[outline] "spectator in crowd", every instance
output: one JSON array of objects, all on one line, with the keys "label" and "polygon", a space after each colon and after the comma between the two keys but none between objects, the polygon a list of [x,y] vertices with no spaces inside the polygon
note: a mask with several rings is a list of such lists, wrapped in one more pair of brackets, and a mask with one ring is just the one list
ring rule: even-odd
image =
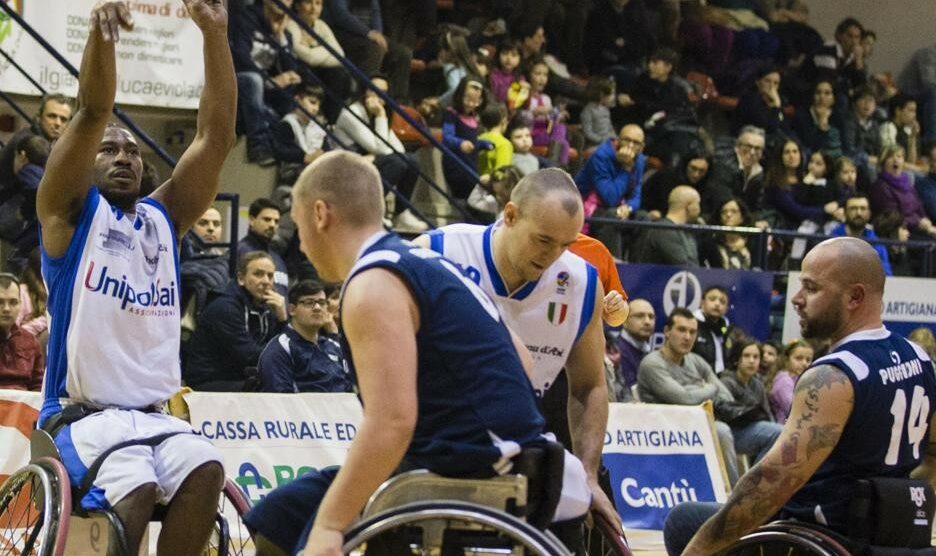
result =
[{"label": "spectator in crowd", "polygon": [[50,143],[42,135],[22,135],[12,147],[15,153],[13,164],[14,177],[11,183],[0,191],[0,239],[17,244],[17,248],[21,247],[21,236],[27,228],[33,235],[32,242],[23,251],[27,253],[38,244],[38,229],[36,209],[36,195],[50,152]]},{"label": "spectator in crowd", "polygon": [[325,119],[329,122],[334,122],[338,116],[343,105],[343,99],[348,98],[351,88],[351,78],[343,68],[340,61],[323,45],[327,45],[341,56],[344,56],[344,51],[338,41],[329,25],[320,17],[323,9],[324,0],[294,0],[294,8],[298,16],[311,28],[321,40],[314,38],[289,17],[285,28],[291,37],[294,50],[297,57],[312,70],[318,82],[326,84],[332,93],[330,99],[319,94],[319,99]]},{"label": "spectator in crowd", "polygon": [[759,368],[759,373],[764,379],[775,374],[782,347],[776,340],[767,340],[761,344],[761,362]]},{"label": "spectator in crowd", "polygon": [[854,160],[846,156],[842,156],[835,160],[834,167],[834,182],[833,187],[840,193],[840,205],[849,197],[857,193],[867,191],[867,187],[862,187],[859,183],[858,167]]},{"label": "spectator in crowd", "polygon": [[279,183],[292,185],[303,168],[325,152],[327,134],[319,115],[324,93],[322,87],[310,85],[303,85],[294,97],[296,107],[278,122],[274,129],[274,152],[277,160],[281,163],[280,168]]},{"label": "spectator in crowd", "polygon": [[920,100],[923,110],[922,126],[926,141],[936,140],[936,44],[932,44],[916,50],[900,74],[897,81],[900,91]]},{"label": "spectator in crowd", "polygon": [[586,89],[586,97],[587,103],[581,112],[580,119],[586,147],[592,147],[616,137],[611,117],[610,108],[615,105],[615,85],[612,79],[602,76],[594,76],[589,79]]},{"label": "spectator in crowd", "polygon": [[899,145],[893,145],[884,148],[881,157],[882,166],[877,180],[873,185],[869,196],[873,213],[878,214],[885,210],[892,209],[901,214],[904,224],[913,236],[921,238],[936,237],[936,227],[926,215],[921,200],[914,188],[910,174],[904,169],[905,161],[905,152],[903,147]]},{"label": "spectator in crowd", "polygon": [[40,391],[44,375],[45,359],[36,337],[16,324],[20,308],[20,284],[12,275],[2,274],[0,278],[0,389],[12,389],[34,391]]},{"label": "spectator in crowd", "polygon": [[[685,230],[669,229],[647,229],[641,235],[635,258],[636,262],[697,267],[699,263],[697,242],[693,234]],[[701,210],[699,193],[689,186],[678,186],[670,193],[668,212],[659,222],[670,224],[687,224],[696,223]]]},{"label": "spectator in crowd", "polygon": [[543,57],[534,57],[527,60],[525,71],[526,77],[530,85],[530,95],[522,112],[523,116],[531,125],[531,133],[534,145],[548,147],[550,159],[564,166],[568,164],[570,148],[565,121],[570,117],[563,104],[554,105],[550,96],[545,92],[550,76],[550,70]]},{"label": "spectator in crowd", "polygon": [[585,72],[585,63],[583,59],[583,43],[586,32],[586,18],[592,9],[592,2],[583,3],[573,0],[513,0],[513,22],[520,20],[528,20],[542,23],[550,39],[547,46],[549,53],[568,65],[568,71],[581,74]]},{"label": "spectator in crowd", "polygon": [[811,364],[814,352],[813,348],[806,340],[799,339],[791,342],[784,348],[783,355],[779,360],[775,374],[767,376],[766,384],[769,391],[769,398],[773,415],[779,424],[784,424],[788,418],[793,397],[796,380]]},{"label": "spectator in crowd", "polygon": [[467,205],[477,211],[476,215],[483,221],[492,222],[499,217],[510,198],[512,190],[523,177],[519,169],[512,165],[500,167],[486,176],[482,176],[482,179],[469,196]]},{"label": "spectator in crowd", "polygon": [[237,246],[238,260],[250,252],[259,251],[267,253],[275,265],[274,286],[276,290],[280,295],[285,297],[289,284],[289,277],[286,264],[279,252],[274,249],[272,242],[277,233],[281,216],[281,209],[278,204],[267,198],[258,198],[249,205],[248,212],[248,230],[247,235],[240,239]]},{"label": "spectator in crowd", "polygon": [[32,136],[39,136],[51,143],[59,138],[67,126],[72,114],[71,101],[63,95],[55,93],[45,95],[40,99],[39,110],[30,126],[22,129],[12,135],[0,151],[0,193],[12,186],[16,174],[14,163],[17,154],[16,147],[26,138]]},{"label": "spectator in crowd", "polygon": [[782,425],[774,422],[764,384],[758,373],[761,356],[761,349],[757,341],[751,338],[743,338],[733,346],[728,357],[728,370],[720,375],[720,379],[732,395],[734,401],[721,409],[719,418],[724,419],[730,425],[737,447],[749,445],[758,445],[761,450],[753,455],[752,464],[760,460],[773,443],[782,430]]},{"label": "spectator in crowd", "polygon": [[29,254],[27,265],[22,274],[20,285],[20,310],[16,320],[17,326],[33,335],[40,344],[43,355],[45,355],[48,341],[48,331],[49,321],[47,313],[48,303],[48,293],[41,272],[41,254],[38,245]]},{"label": "spectator in crowd", "polygon": [[725,316],[730,305],[728,292],[725,287],[718,285],[707,286],[703,293],[701,307],[692,313],[699,322],[697,338],[692,351],[701,356],[712,367],[716,374],[720,375],[727,369],[732,368],[728,360],[728,356],[733,346],[733,339],[736,334],[735,326]]},{"label": "spectator in crowd", "polygon": [[314,281],[301,281],[290,288],[288,311],[291,320],[284,332],[272,339],[265,347],[259,358],[258,369],[263,391],[283,393],[304,392],[350,392],[352,383],[344,369],[344,359],[339,341],[323,332],[332,320],[328,307],[329,302],[324,288]]},{"label": "spectator in crowd", "polygon": [[477,159],[479,147],[487,147],[487,143],[478,143],[478,112],[484,109],[486,102],[486,92],[481,82],[467,76],[459,84],[454,95],[452,106],[443,112],[442,142],[457,155],[458,159],[447,156],[443,158],[443,169],[446,182],[453,196],[459,199],[466,199],[477,182],[476,176],[462,166],[466,166],[477,172]]},{"label": "spectator in crowd", "polygon": [[826,230],[834,226],[836,221],[840,222],[844,221],[844,210],[839,202],[842,197],[841,193],[837,188],[837,181],[833,180],[830,175],[833,171],[833,159],[826,153],[822,151],[814,151],[808,158],[805,174],[801,182],[795,186],[794,195],[798,202],[804,205],[822,207],[826,215],[813,226],[808,229],[813,233],[820,232],[820,226],[824,224]]},{"label": "spectator in crowd", "polygon": [[844,154],[866,169],[867,172],[876,171],[878,157],[882,149],[880,126],[876,114],[877,106],[873,89],[865,85],[855,89],[851,96],[851,109],[842,124],[842,141]]},{"label": "spectator in crowd", "polygon": [[220,212],[212,206],[202,214],[189,232],[182,237],[180,252],[180,283],[183,329],[194,330],[198,316],[207,303],[209,292],[222,290],[230,280],[230,256],[225,248],[215,245],[223,239],[223,224]]},{"label": "spectator in crowd", "polygon": [[932,360],[936,360],[936,339],[932,330],[924,325],[915,329],[908,335],[908,339],[922,347]]},{"label": "spectator in crowd", "polygon": [[590,73],[594,75],[612,75],[618,87],[622,89],[641,73],[646,57],[656,48],[656,40],[650,28],[649,13],[643,0],[599,0],[595,4],[586,21],[585,28],[584,57]]},{"label": "spectator in crowd", "polygon": [[777,56],[778,63],[782,66],[798,67],[803,61],[806,55],[813,53],[822,46],[823,40],[817,31],[808,25],[808,6],[801,0],[762,0],[758,2],[759,11],[770,24],[770,32],[777,37],[781,46]]},{"label": "spectator in crowd", "polygon": [[513,153],[512,165],[516,167],[523,175],[529,174],[549,165],[546,160],[531,152],[532,146],[532,137],[529,125],[520,118],[515,117],[508,126],[507,134],[513,147]]},{"label": "spectator in crowd", "polygon": [[835,97],[834,82],[829,79],[821,79],[814,84],[811,104],[799,107],[794,118],[794,129],[802,144],[808,152],[821,151],[833,157],[837,157],[843,155],[841,134],[838,121],[834,113],[835,105]]},{"label": "spectator in crowd", "polygon": [[817,206],[803,202],[797,192],[800,187],[812,187],[803,185],[804,174],[800,147],[794,140],[789,139],[782,143],[771,155],[765,180],[765,207],[774,211],[768,218],[774,227],[794,230],[799,228],[803,221],[823,222],[838,208],[837,203]]},{"label": "spectator in crowd", "polygon": [[512,165],[514,150],[511,141],[504,136],[508,123],[507,109],[502,103],[490,103],[482,110],[480,119],[485,131],[478,136],[479,142],[483,141],[490,144],[492,148],[481,151],[478,157],[478,170],[482,177],[490,174],[495,170],[504,166]]},{"label": "spectator in crowd", "polygon": [[870,203],[866,195],[856,193],[845,201],[845,222],[838,224],[830,230],[829,235],[834,236],[847,236],[864,238],[870,242],[879,255],[885,275],[893,276],[886,245],[872,243],[879,238],[869,223],[871,218]]},{"label": "spectator in crowd", "polygon": [[[638,125],[627,125],[622,128],[617,139],[604,142],[596,150],[576,176],[575,181],[583,197],[586,217],[594,216],[627,220],[640,209],[641,189],[646,162],[646,158],[642,153],[645,139],[643,130]],[[622,243],[619,229],[612,225],[594,225],[591,235],[603,242],[615,256],[621,257]]]},{"label": "spectator in crowd", "polygon": [[755,87],[749,90],[741,96],[738,105],[732,112],[732,126],[735,133],[746,126],[754,126],[764,130],[772,139],[776,139],[778,134],[789,134],[789,126],[786,121],[783,111],[783,100],[780,94],[781,74],[778,68],[768,65],[761,68],[756,75]]},{"label": "spectator in crowd", "polygon": [[707,184],[711,165],[709,157],[700,151],[687,154],[678,168],[665,167],[651,175],[642,188],[641,210],[646,211],[649,220],[659,220],[665,214],[668,208],[668,198],[671,191],[678,185],[688,185],[699,191],[702,202],[702,214],[707,218],[713,211],[717,210],[718,206],[712,206],[711,191]]},{"label": "spectator in crowd", "polygon": [[765,135],[762,129],[746,125],[739,133],[735,143],[734,156],[724,160],[716,161],[708,183],[711,188],[713,204],[719,206],[726,197],[735,196],[742,198],[749,207],[756,211],[761,207],[761,197],[763,190],[764,171],[760,162],[764,153],[765,143]]},{"label": "spectator in crowd", "polygon": [[[886,209],[878,213],[874,213],[872,224],[876,234],[882,239],[896,240],[900,242],[905,242],[910,239],[910,233],[905,223],[902,215],[897,209]],[[899,243],[887,245],[888,256],[894,276],[909,276],[913,274],[913,267],[908,247]]]},{"label": "spectator in crowd", "polygon": [[809,56],[804,64],[801,72],[803,80],[807,83],[815,83],[820,79],[829,79],[835,84],[835,88],[845,94],[863,84],[867,81],[867,73],[864,49],[861,44],[862,36],[864,29],[861,23],[852,17],[844,18],[836,27],[834,40],[827,41],[824,45]]},{"label": "spectator in crowd", "polygon": [[923,206],[926,216],[932,220],[936,219],[936,141],[928,142],[926,151],[929,162],[929,171],[925,176],[917,178],[914,183],[915,188]]},{"label": "spectator in crowd", "polygon": [[198,324],[190,343],[191,347],[182,377],[192,389],[207,391],[243,391],[247,385],[248,369],[257,365],[261,353],[266,344],[282,330],[287,320],[285,299],[274,288],[275,265],[269,254],[262,251],[253,251],[241,256],[238,262],[237,279],[220,292],[214,292],[198,319]]},{"label": "spectator in crowd", "polygon": [[510,31],[512,36],[520,41],[522,66],[529,67],[531,59],[542,58],[550,68],[545,93],[556,97],[560,96],[577,101],[584,101],[584,87],[571,79],[563,64],[551,55],[543,53],[543,48],[548,40],[541,21],[535,17],[521,17],[512,21]]},{"label": "spectator in crowd", "polygon": [[486,75],[476,63],[469,47],[465,32],[455,28],[450,28],[439,36],[438,59],[441,64],[446,85],[446,91],[437,99],[445,106],[451,105],[454,94],[461,80],[468,77],[480,82],[484,82]]},{"label": "spectator in crowd", "polygon": [[[705,241],[700,247],[700,255],[702,264],[709,267],[739,270],[749,270],[752,266],[752,260],[751,251],[748,246],[748,236],[738,233],[729,233],[715,233],[711,241]],[[738,198],[730,198],[718,209],[718,225],[734,227],[752,227],[754,223],[751,213],[744,201]]]},{"label": "spectator in crowd", "polygon": [[[418,164],[414,156],[406,152],[403,145],[390,126],[390,121],[384,100],[370,89],[366,89],[359,100],[342,111],[335,125],[335,135],[339,142],[364,155],[372,160],[386,185],[394,186],[398,192],[408,199],[412,196],[419,175]],[[417,231],[425,230],[429,226],[406,208],[405,203],[399,201],[394,204],[396,217],[396,225]],[[371,82],[374,87],[387,95],[389,85],[388,80],[380,75],[372,75]]]},{"label": "spectator in crowd", "polygon": [[651,339],[655,329],[656,317],[654,309],[651,303],[644,299],[634,299],[629,302],[629,313],[621,331],[618,343],[618,349],[620,356],[619,366],[615,378],[614,385],[618,401],[630,401],[634,399],[633,389],[638,379],[638,369],[643,358],[651,352]]},{"label": "spectator in crowd", "polygon": [[[231,3],[232,9],[228,36],[237,74],[238,90],[238,128],[246,134],[248,161],[262,165],[274,164],[271,127],[279,118],[290,110],[294,90],[302,81],[292,49],[292,37],[285,31],[289,17],[278,5],[268,0],[248,6],[238,3]],[[284,0],[284,5],[291,7],[293,0]],[[273,83],[270,88],[266,84],[268,80]]]},{"label": "spectator in crowd", "polygon": [[646,72],[637,77],[631,86],[624,88],[633,105],[628,109],[629,121],[642,126],[647,136],[647,154],[661,159],[667,166],[674,160],[680,160],[694,146],[698,144],[698,123],[694,112],[689,103],[688,93],[685,87],[672,79],[672,72],[678,61],[678,53],[669,47],[662,47],[655,50],[648,59]]},{"label": "spectator in crowd", "polygon": [[520,106],[525,103],[529,93],[529,85],[525,80],[521,70],[521,46],[519,40],[509,38],[502,41],[498,49],[496,65],[490,71],[488,77],[492,99],[505,104],[511,114]]},{"label": "spectator in crowd", "polygon": [[919,165],[919,156],[921,152],[920,137],[920,125],[917,119],[917,103],[913,98],[903,94],[898,94],[891,99],[889,107],[891,118],[880,126],[880,144],[883,149],[897,145],[903,148],[904,152],[905,165],[913,171],[926,172],[926,167]]},{"label": "spectator in crowd", "polygon": [[[646,355],[641,362],[638,371],[638,389],[640,400],[646,403],[656,403],[680,405],[696,405],[712,400],[717,412],[723,405],[733,403],[733,397],[703,358],[691,351],[697,335],[698,322],[689,310],[684,308],[675,308],[668,317],[664,332],[665,340],[661,348]],[[734,484],[738,478],[736,447],[738,452],[753,455],[761,454],[776,438],[757,434],[734,436],[729,425],[716,419],[716,429],[730,483]]]},{"label": "spectator in crowd", "polygon": [[348,57],[356,65],[367,75],[374,75],[381,71],[388,75],[388,80],[393,97],[405,105],[409,100],[409,82],[412,51],[404,45],[396,41],[387,39],[383,32],[383,23],[380,3],[376,1],[366,2],[347,0],[326,0],[323,18],[330,25]]}]

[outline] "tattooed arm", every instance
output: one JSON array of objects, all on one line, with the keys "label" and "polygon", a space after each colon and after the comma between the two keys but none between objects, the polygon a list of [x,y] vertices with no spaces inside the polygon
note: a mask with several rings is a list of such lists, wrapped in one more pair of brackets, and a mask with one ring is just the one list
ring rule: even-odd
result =
[{"label": "tattooed arm", "polygon": [[797,384],[790,416],[780,436],[764,458],[739,480],[728,501],[696,534],[684,551],[684,555],[710,555],[716,553],[765,522],[778,512],[794,493],[806,483],[835,447],[848,420],[854,404],[853,387],[844,372],[836,367],[824,365],[811,369],[800,378]]},{"label": "tattooed arm", "polygon": [[936,412],[934,415],[930,423],[929,434],[929,442],[921,464],[911,473],[911,478],[927,480],[936,490]]}]

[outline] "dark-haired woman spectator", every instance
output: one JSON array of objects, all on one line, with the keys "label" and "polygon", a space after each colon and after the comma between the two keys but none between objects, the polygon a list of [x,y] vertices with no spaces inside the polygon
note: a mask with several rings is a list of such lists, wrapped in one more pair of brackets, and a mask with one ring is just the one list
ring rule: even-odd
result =
[{"label": "dark-haired woman spectator", "polygon": [[742,127],[750,125],[763,129],[769,137],[773,138],[779,131],[788,134],[788,129],[782,109],[783,101],[780,94],[781,76],[779,69],[771,66],[764,66],[757,74],[754,86],[741,96],[739,103],[732,113],[732,130],[735,135]]},{"label": "dark-haired woman spectator", "polygon": [[[727,232],[714,234],[710,241],[704,241],[700,247],[702,263],[708,267],[738,270],[748,270],[752,268],[752,256],[748,244],[748,235]],[[745,202],[737,197],[728,200],[722,204],[715,216],[718,225],[733,227],[750,227],[754,225],[753,218]]]},{"label": "dark-haired woman spectator", "polygon": [[477,177],[464,168],[460,161],[476,172],[477,168],[477,150],[480,146],[477,141],[479,122],[478,117],[479,111],[483,109],[486,103],[486,92],[481,82],[470,77],[466,77],[461,80],[454,93],[451,106],[443,112],[443,143],[459,156],[458,160],[447,157],[443,157],[443,167],[445,179],[453,196],[459,199],[466,200],[477,182]]},{"label": "dark-haired woman spectator", "polygon": [[835,92],[834,85],[831,80],[821,79],[814,84],[811,105],[799,108],[794,118],[794,129],[802,144],[809,152],[822,151],[834,157],[843,155],[840,126],[834,114],[835,100]]},{"label": "dark-haired woman spectator", "polygon": [[775,227],[786,229],[797,229],[804,220],[822,222],[837,209],[837,202],[835,207],[806,205],[797,200],[795,191],[804,178],[801,153],[799,146],[795,141],[789,139],[778,148],[774,150],[769,161],[765,179],[765,201],[768,221]]},{"label": "dark-haired woman spectator", "polygon": [[899,145],[892,145],[884,149],[881,156],[881,170],[876,181],[872,186],[869,196],[873,212],[877,214],[889,209],[895,210],[903,217],[903,223],[913,236],[923,239],[936,236],[936,227],[926,215],[921,201],[914,186],[911,175],[904,169],[905,163],[905,149]]}]

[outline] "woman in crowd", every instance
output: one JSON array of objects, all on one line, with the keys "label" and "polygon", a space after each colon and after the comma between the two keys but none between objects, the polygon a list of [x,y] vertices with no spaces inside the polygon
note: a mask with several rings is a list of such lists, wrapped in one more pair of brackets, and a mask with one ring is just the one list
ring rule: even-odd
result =
[{"label": "woman in crowd", "polygon": [[770,393],[769,398],[772,411],[778,423],[784,424],[789,416],[796,380],[809,366],[813,359],[814,348],[805,340],[799,339],[791,342],[786,346],[776,372],[773,376],[768,376],[767,385]]},{"label": "woman in crowd", "polygon": [[840,125],[834,114],[835,100],[834,84],[830,80],[820,79],[814,85],[811,105],[799,108],[794,118],[794,129],[804,147],[809,151],[823,151],[833,157],[837,157],[843,155]]},{"label": "woman in crowd", "polygon": [[[712,241],[703,242],[701,249],[703,263],[710,267],[740,270],[749,270],[752,266],[752,257],[748,245],[748,237],[742,234],[729,232],[715,234]],[[717,212],[718,224],[722,226],[739,227],[750,227],[754,225],[752,216],[746,204],[741,198],[733,197],[723,203]]]},{"label": "woman in crowd", "polygon": [[912,177],[905,169],[905,152],[903,147],[899,145],[893,145],[884,148],[881,157],[881,169],[876,182],[872,185],[869,197],[874,214],[879,214],[886,210],[895,210],[902,216],[904,224],[914,239],[923,239],[936,237],[936,227],[926,215],[922,203],[914,186]]}]

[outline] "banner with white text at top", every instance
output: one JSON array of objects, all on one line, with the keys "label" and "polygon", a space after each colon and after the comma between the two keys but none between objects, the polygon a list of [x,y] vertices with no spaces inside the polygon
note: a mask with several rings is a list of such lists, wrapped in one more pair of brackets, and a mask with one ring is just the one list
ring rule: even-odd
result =
[{"label": "banner with white text at top", "polygon": [[42,403],[41,393],[17,390],[0,389],[0,448],[0,485],[10,475],[29,462],[29,440],[31,433],[38,418],[38,413]]},{"label": "banner with white text at top", "polygon": [[726,501],[726,487],[719,461],[715,440],[707,413],[701,406],[611,403],[602,460],[609,471],[614,501],[627,531],[640,530],[627,535],[633,549],[658,550],[662,548],[662,527],[671,509],[680,503],[690,501]]},{"label": "banner with white text at top", "polygon": [[312,471],[343,463],[362,417],[362,407],[354,394],[264,394],[234,395],[227,393],[192,392],[183,396],[189,408],[192,425],[196,432],[212,441],[223,455],[226,475],[240,486],[253,505],[274,488]]},{"label": "banner with white text at top", "polygon": [[[915,329],[922,327],[930,328],[936,335],[936,279],[900,277],[887,277],[885,284],[882,318],[885,326],[890,330],[906,337]],[[799,318],[791,301],[800,288],[800,272],[790,272],[788,279],[785,304],[783,334],[782,338],[784,343],[800,338]]]},{"label": "banner with white text at top", "polygon": [[[197,108],[203,85],[202,37],[199,30],[189,17],[182,2],[176,0],[124,1],[135,22],[133,31],[120,30],[120,41],[116,47],[117,71],[116,102],[126,104],[191,109]],[[16,10],[18,14],[76,68],[80,68],[81,57],[89,32],[89,15],[97,0],[1,0]],[[4,12],[0,10],[0,47],[48,92],[76,96],[78,81],[23,29]],[[42,94],[7,59],[0,61],[0,91],[34,95]]]}]

